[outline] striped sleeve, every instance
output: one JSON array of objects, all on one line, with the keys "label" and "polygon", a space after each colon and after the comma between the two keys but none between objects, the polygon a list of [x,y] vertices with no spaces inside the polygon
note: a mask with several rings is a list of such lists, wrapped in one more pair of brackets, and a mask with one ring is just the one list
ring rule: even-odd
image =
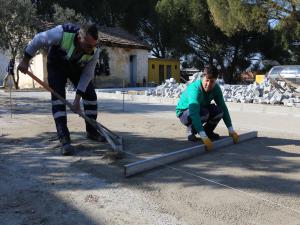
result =
[{"label": "striped sleeve", "polygon": [[216,94],[214,98],[214,100],[219,107],[223,110],[223,120],[227,128],[231,127],[232,125],[232,124],[229,112],[224,100],[222,91],[218,84],[216,86]]},{"label": "striped sleeve", "polygon": [[30,58],[32,58],[36,53],[39,49],[43,48],[47,48],[54,45],[59,45],[62,39],[63,35],[63,29],[62,25],[59,25],[49,30],[36,34],[35,36],[30,42],[25,49],[25,55]]},{"label": "striped sleeve", "polygon": [[80,80],[78,84],[76,93],[82,96],[83,93],[85,92],[88,85],[93,78],[94,77],[94,73],[98,58],[99,58],[99,54],[100,50],[98,47],[97,49],[91,60],[92,61],[89,61],[83,70],[81,75]]},{"label": "striped sleeve", "polygon": [[188,89],[189,110],[189,115],[192,121],[192,123],[197,132],[199,133],[203,131],[204,131],[201,120],[200,113],[200,104],[198,99],[201,98],[202,93],[200,90],[198,85],[192,84]]}]

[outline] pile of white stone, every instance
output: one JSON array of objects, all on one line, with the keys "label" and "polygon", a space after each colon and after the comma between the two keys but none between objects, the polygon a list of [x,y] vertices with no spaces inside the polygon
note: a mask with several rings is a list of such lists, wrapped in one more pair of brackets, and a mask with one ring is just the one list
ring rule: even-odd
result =
[{"label": "pile of white stone", "polygon": [[186,88],[186,84],[181,83],[177,83],[175,79],[173,78],[172,78],[165,80],[165,81],[162,85],[158,86],[154,89],[150,89],[146,91],[145,92],[146,95],[155,96],[167,97],[172,98],[178,98],[184,90]]},{"label": "pile of white stone", "polygon": [[300,107],[300,88],[294,89],[290,88],[286,83],[282,81],[278,81],[273,85],[269,79],[265,79],[260,85],[255,83],[248,85],[221,85],[221,89],[222,89],[225,101],[230,102],[252,103],[275,104],[282,104],[288,106]]},{"label": "pile of white stone", "polygon": [[195,73],[195,74],[189,77],[189,81],[185,84],[181,83],[177,83],[175,79],[173,78],[167,79],[162,85],[158,86],[154,89],[150,89],[145,92],[146,95],[157,96],[173,98],[178,98],[185,89],[188,84],[197,80],[197,79],[201,79],[202,73],[203,72],[198,72],[200,73]]},{"label": "pile of white stone", "polygon": [[[231,102],[272,104],[281,104],[287,106],[296,107],[300,107],[300,87],[296,88],[292,87],[283,81],[278,81],[272,82],[267,78],[260,84],[255,83],[248,85],[228,85],[221,81],[223,80],[218,80],[219,83],[223,92],[224,98],[226,102]],[[185,89],[188,84],[196,80],[201,78],[202,73],[197,73],[189,77],[189,81],[185,84],[177,83],[175,79],[171,78],[167,80],[161,85],[151,90],[146,90],[145,95],[158,96],[172,98],[178,98]]]}]

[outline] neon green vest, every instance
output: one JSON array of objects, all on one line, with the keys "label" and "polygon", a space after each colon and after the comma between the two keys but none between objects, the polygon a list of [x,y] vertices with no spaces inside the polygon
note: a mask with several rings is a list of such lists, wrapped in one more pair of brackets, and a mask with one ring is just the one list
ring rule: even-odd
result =
[{"label": "neon green vest", "polygon": [[[61,48],[66,51],[67,55],[66,56],[67,61],[68,59],[69,61],[75,49],[74,43],[74,39],[76,35],[76,33],[63,32],[63,39],[61,43]],[[93,57],[95,50],[94,50],[92,54],[85,54],[79,59],[77,63],[80,64],[84,64],[84,65],[90,61]]]}]

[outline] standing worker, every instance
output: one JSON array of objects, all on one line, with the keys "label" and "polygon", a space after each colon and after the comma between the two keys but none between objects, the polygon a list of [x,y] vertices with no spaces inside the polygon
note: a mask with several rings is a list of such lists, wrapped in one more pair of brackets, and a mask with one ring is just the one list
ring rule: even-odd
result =
[{"label": "standing worker", "polygon": [[10,60],[7,67],[7,74],[4,79],[4,85],[5,87],[8,82],[11,77],[13,81],[15,86],[15,89],[18,89],[18,81],[16,81],[15,76],[14,69],[15,61],[13,58],[11,59]]},{"label": "standing worker", "polygon": [[[94,74],[96,64],[99,57],[99,48],[97,48],[98,34],[98,30],[96,24],[87,24],[80,26],[72,24],[59,25],[49,30],[37,34],[26,47],[24,56],[17,69],[26,74],[27,73],[30,60],[40,48],[48,48],[47,66],[49,86],[58,94],[65,98],[66,96],[65,88],[67,81],[67,77],[73,83],[76,88],[76,95],[73,104],[73,112],[80,112],[80,100],[83,99],[84,112],[86,116],[96,120],[97,118],[97,96],[92,81]],[[67,125],[66,105],[52,94],[51,96],[52,104],[52,112],[56,126],[58,137],[62,145],[61,150],[62,155],[71,155],[74,149],[71,143],[70,134]],[[105,138],[94,128],[86,122],[86,126],[87,138],[98,141],[104,142]]]},{"label": "standing worker", "polygon": [[8,75],[10,75],[14,76],[14,70],[15,60],[14,59],[10,59],[9,63],[7,67],[7,71]]},{"label": "standing worker", "polygon": [[[224,101],[223,95],[220,86],[216,82],[218,77],[218,73],[217,69],[211,66],[205,66],[202,80],[198,80],[190,84],[182,94],[176,108],[176,116],[180,119],[181,123],[187,126],[188,141],[196,141],[196,134],[199,134],[208,151],[212,150],[213,146],[212,140],[216,140],[219,139],[219,135],[213,132],[214,130],[222,117],[228,129],[229,135],[233,138],[233,142],[237,143],[239,138],[238,134],[234,131],[228,109]],[[213,99],[216,104],[210,103]]]}]

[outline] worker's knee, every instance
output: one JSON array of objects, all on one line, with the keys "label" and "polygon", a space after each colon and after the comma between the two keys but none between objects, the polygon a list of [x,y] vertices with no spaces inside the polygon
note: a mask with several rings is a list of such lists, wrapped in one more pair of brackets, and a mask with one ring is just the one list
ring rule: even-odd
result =
[{"label": "worker's knee", "polygon": [[88,89],[82,97],[83,99],[83,103],[85,115],[91,118],[96,119],[97,117],[97,109],[98,111],[97,102],[97,96],[94,89]]},{"label": "worker's knee", "polygon": [[221,120],[223,116],[223,112],[218,113],[220,114],[215,115],[212,119],[212,120],[217,121]]},{"label": "worker's knee", "polygon": [[178,117],[180,121],[183,125],[188,126],[190,124],[191,124],[189,120],[190,120],[189,115],[189,109],[186,110]]}]

